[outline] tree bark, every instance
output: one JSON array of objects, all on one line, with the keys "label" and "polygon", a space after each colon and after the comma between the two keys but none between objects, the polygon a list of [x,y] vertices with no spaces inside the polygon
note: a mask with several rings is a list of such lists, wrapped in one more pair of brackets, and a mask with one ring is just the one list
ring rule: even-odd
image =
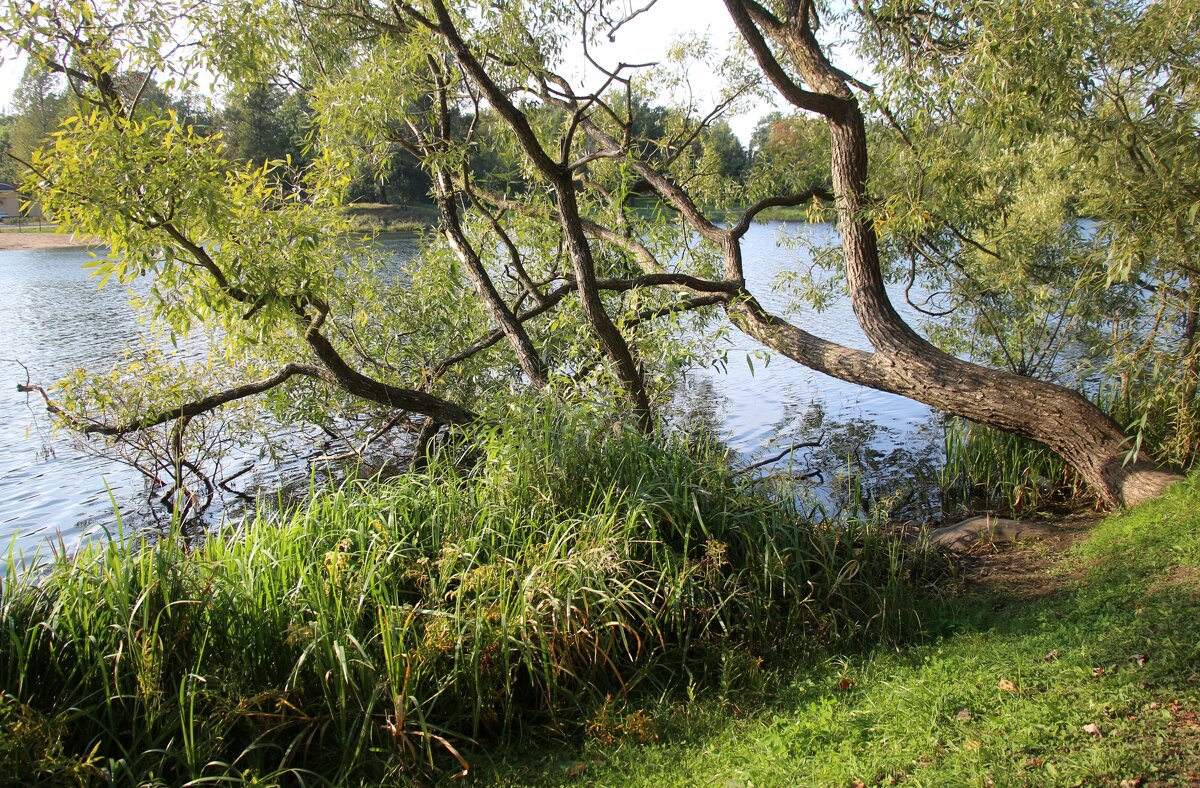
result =
[{"label": "tree bark", "polygon": [[594,262],[579,212],[571,170],[566,163],[557,161],[544,150],[527,118],[505,92],[491,77],[457,30],[444,2],[433,0],[434,21],[424,21],[443,38],[459,65],[513,132],[522,150],[533,167],[555,193],[567,253],[572,262],[583,312],[606,355],[612,360],[618,377],[632,401],[642,427],[647,430],[652,424],[649,400],[642,373],[631,349],[605,309],[597,288]]},{"label": "tree bark", "polygon": [[478,419],[478,415],[462,406],[422,391],[398,387],[365,375],[349,366],[334,346],[319,330],[319,324],[315,323],[304,332],[304,340],[323,364],[326,371],[321,378],[338,386],[352,395],[396,409],[423,414],[444,424],[462,425],[472,423]]},{"label": "tree bark", "polygon": [[564,171],[554,186],[559,205],[559,213],[564,232],[565,248],[572,262],[578,285],[580,301],[584,314],[606,353],[615,363],[617,374],[632,400],[643,429],[653,426],[649,400],[641,371],[625,339],[610,318],[601,301],[595,275],[591,249],[578,209],[574,187],[570,174]]}]

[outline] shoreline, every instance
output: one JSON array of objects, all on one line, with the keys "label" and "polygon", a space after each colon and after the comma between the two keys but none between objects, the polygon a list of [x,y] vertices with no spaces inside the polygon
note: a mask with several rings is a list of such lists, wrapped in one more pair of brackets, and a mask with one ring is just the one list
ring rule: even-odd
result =
[{"label": "shoreline", "polygon": [[40,232],[6,231],[0,230],[0,251],[49,249],[72,248],[95,248],[103,245],[97,240],[88,238],[82,239],[70,234],[62,234],[51,231]]}]

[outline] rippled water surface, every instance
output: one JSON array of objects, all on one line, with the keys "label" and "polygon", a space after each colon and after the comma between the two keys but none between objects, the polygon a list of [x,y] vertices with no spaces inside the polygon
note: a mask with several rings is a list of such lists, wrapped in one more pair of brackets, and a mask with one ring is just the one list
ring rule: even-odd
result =
[{"label": "rippled water surface", "polygon": [[[99,291],[82,266],[90,257],[83,249],[0,251],[0,360],[0,442],[0,538],[6,545],[16,536],[15,549],[27,555],[46,546],[47,536],[69,547],[96,529],[114,527],[113,499],[133,520],[144,507],[145,485],[135,470],[81,451],[68,435],[51,435],[40,398],[15,392],[27,373],[15,361],[26,364],[32,381],[50,383],[75,367],[102,370],[111,367],[114,350],[138,339],[143,330],[127,306],[127,291],[113,285]],[[725,345],[729,360],[723,371],[704,369],[690,374],[680,407],[714,421],[733,449],[749,460],[766,457],[796,442],[820,437],[826,448],[825,462],[837,461],[836,453],[864,452],[880,458],[900,447],[918,454],[927,450],[930,409],[909,400],[846,384],[806,369],[785,358],[753,359],[753,371],[746,359],[762,347],[735,330]],[[786,235],[811,235],[817,240],[833,240],[830,226],[774,223],[755,226],[745,239],[748,284],[768,309],[787,313],[789,298],[770,287],[781,271],[808,267],[808,254],[780,241]],[[797,324],[814,333],[856,347],[867,347],[845,300],[818,314],[806,309],[788,314]],[[411,254],[412,241],[392,239],[386,243],[400,255]],[[809,452],[791,461],[800,464],[817,462]]]},{"label": "rippled water surface", "polygon": [[[765,348],[743,332],[729,331],[728,362],[723,372],[705,371],[694,375],[700,381],[708,381],[723,407],[721,421],[732,447],[743,453],[753,453],[766,446],[782,443],[790,428],[807,415],[811,421],[822,416],[826,424],[858,419],[905,434],[929,424],[930,408],[901,397],[849,384],[806,368],[782,356],[773,355],[767,365],[753,354]],[[848,299],[840,298],[819,311],[793,304],[796,299],[776,283],[784,271],[806,271],[810,265],[808,249],[788,240],[807,235],[818,245],[835,242],[836,234],[833,226],[790,223],[770,223],[755,226],[744,240],[747,285],[767,310],[783,316],[810,333],[857,349],[871,349],[854,318]],[[895,297],[899,312],[915,326],[920,322],[919,314]]]},{"label": "rippled water surface", "polygon": [[0,538],[7,544],[18,531],[17,550],[26,552],[49,536],[61,537],[68,547],[94,527],[114,522],[110,491],[121,502],[132,500],[143,485],[134,470],[75,449],[69,436],[50,433],[42,401],[35,395],[16,393],[16,384],[25,382],[26,373],[17,362],[25,364],[32,382],[50,383],[74,368],[107,369],[114,349],[138,340],[142,329],[127,307],[128,293],[117,286],[98,291],[82,267],[90,256],[82,249],[0,251],[0,359],[0,371],[4,384],[0,404]]}]

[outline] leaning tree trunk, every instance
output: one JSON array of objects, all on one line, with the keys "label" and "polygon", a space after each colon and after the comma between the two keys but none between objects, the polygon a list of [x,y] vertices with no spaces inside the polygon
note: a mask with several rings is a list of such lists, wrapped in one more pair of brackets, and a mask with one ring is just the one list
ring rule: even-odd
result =
[{"label": "leaning tree trunk", "polygon": [[1127,463],[1129,451],[1126,436],[1115,422],[1077,393],[1049,383],[989,369],[955,359],[925,343],[899,349],[872,353],[855,350],[820,339],[761,309],[751,296],[733,302],[727,309],[735,325],[770,348],[813,369],[850,382],[914,399],[949,413],[1039,441],[1063,457],[1105,503],[1131,505],[1153,498],[1181,476],[1162,469],[1142,455]]},{"label": "leaning tree trunk", "polygon": [[[824,115],[831,131],[831,168],[847,286],[856,318],[876,352],[864,353],[828,343],[764,312],[752,298],[732,305],[729,312],[737,325],[770,347],[806,365],[837,377],[915,399],[949,413],[1036,440],[1063,456],[1105,503],[1130,505],[1155,497],[1181,476],[1164,469],[1142,454],[1131,457],[1127,437],[1119,425],[1078,393],[1056,385],[982,367],[945,354],[916,333],[897,313],[885,291],[875,230],[867,212],[867,146],[864,117],[845,75],[830,65],[810,27],[810,4],[802,3],[795,16],[780,21],[753,0],[725,0],[732,17],[765,72],[793,105]],[[767,46],[760,29],[782,47],[811,91],[792,81]]]},{"label": "leaning tree trunk", "polygon": [[1106,503],[1135,503],[1155,496],[1178,476],[1161,470],[1145,457],[1128,458],[1130,451],[1124,431],[1108,416],[1076,392],[1055,385],[965,362],[942,352],[914,332],[896,312],[884,288],[875,233],[864,211],[867,153],[863,116],[854,102],[844,118],[830,119],[835,196],[852,305],[858,322],[879,354],[896,361],[890,376],[899,387],[922,395],[914,397],[949,413],[1039,441],[1062,456]]},{"label": "leaning tree trunk", "polygon": [[456,196],[449,176],[438,171],[435,175],[435,193],[442,225],[443,233],[456,256],[464,266],[477,293],[491,317],[503,332],[516,356],[521,369],[533,385],[540,388],[548,384],[548,374],[544,364],[524,327],[498,293],[483,262],[468,240],[462,226],[454,200]]}]

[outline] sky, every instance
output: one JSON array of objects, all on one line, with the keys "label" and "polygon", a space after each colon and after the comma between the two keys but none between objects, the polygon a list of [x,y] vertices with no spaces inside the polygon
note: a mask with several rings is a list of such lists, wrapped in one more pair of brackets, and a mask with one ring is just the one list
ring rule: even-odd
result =
[{"label": "sky", "polygon": [[[724,50],[735,38],[734,28],[721,0],[658,0],[650,10],[636,17],[619,31],[616,42],[593,49],[593,55],[606,65],[622,62],[641,63],[663,60],[671,44],[685,36],[699,34],[708,36],[714,45]],[[0,112],[11,109],[12,95],[24,68],[24,58],[11,50],[0,48]],[[751,109],[740,115],[727,118],[735,133],[746,143],[758,120],[770,111],[781,108],[770,102],[757,102]],[[718,81],[714,74],[701,72],[694,74],[691,83],[702,88],[706,85],[714,88]],[[859,62],[852,56],[845,56],[846,48],[842,47],[835,63],[853,72]],[[645,0],[622,0],[629,9],[636,9],[646,5]],[[571,58],[582,65],[584,59],[578,54]],[[586,83],[595,86],[595,78]]]},{"label": "sky", "polygon": [[[593,49],[593,54],[601,63],[609,67],[618,62],[639,63],[663,61],[670,46],[683,37],[706,34],[713,45],[725,52],[735,39],[735,28],[721,0],[658,0],[652,9],[636,17],[618,31],[616,42]],[[752,111],[728,118],[734,131],[743,141],[747,141],[757,120],[776,107],[771,104],[758,103]],[[692,85],[717,87],[720,79],[708,71],[702,69],[691,78]],[[645,5],[644,0],[625,0],[626,6],[635,9]],[[596,83],[594,78],[587,83],[592,86]]]},{"label": "sky", "polygon": [[0,113],[7,114],[11,109],[12,95],[17,85],[24,68],[25,60],[23,56],[18,56],[9,48],[0,48],[0,90]]}]

